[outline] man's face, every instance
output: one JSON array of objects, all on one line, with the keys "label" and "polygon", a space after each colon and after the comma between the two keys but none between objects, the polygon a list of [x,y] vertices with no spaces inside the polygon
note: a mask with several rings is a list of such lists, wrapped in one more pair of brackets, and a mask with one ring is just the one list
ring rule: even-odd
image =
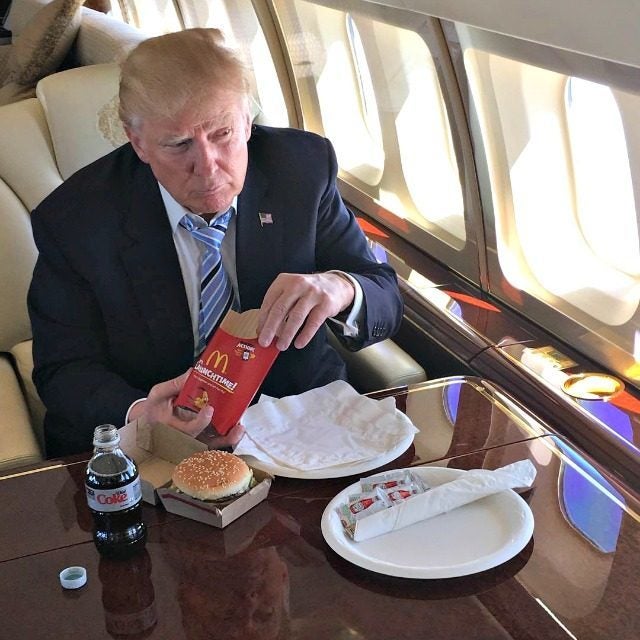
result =
[{"label": "man's face", "polygon": [[248,162],[247,143],[250,136],[251,124],[246,98],[237,92],[219,89],[195,108],[188,105],[172,118],[147,118],[134,128],[127,128],[127,134],[136,152],[142,161],[148,164],[159,183],[181,204],[194,213],[214,213],[226,210],[231,204],[234,197],[240,193],[244,182]]}]

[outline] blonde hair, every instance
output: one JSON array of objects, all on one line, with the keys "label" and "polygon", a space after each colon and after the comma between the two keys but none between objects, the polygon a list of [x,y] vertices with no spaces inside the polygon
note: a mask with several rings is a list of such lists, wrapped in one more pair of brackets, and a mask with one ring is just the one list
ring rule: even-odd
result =
[{"label": "blonde hair", "polygon": [[125,126],[135,128],[143,118],[173,117],[186,105],[204,104],[212,92],[221,88],[248,95],[250,83],[247,68],[239,56],[224,44],[224,35],[220,30],[211,28],[193,28],[147,39],[134,48],[121,64],[119,95],[119,115]]}]

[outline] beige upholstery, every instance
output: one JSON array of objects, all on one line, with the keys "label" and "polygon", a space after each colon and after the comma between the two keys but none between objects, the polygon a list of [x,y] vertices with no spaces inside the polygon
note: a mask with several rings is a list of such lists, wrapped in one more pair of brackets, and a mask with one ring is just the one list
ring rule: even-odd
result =
[{"label": "beige upholstery", "polygon": [[[36,257],[36,251],[31,234],[28,212],[20,201],[4,182],[0,180],[0,297],[2,303],[0,310],[0,469],[39,461],[42,456],[36,433],[41,432],[40,426],[29,411],[24,390],[30,383],[30,341],[31,333],[26,305],[26,295]],[[27,369],[26,378],[22,378],[10,351],[19,344],[24,344],[27,340],[29,353],[23,353]]]},{"label": "beige upholstery", "polygon": [[[0,68],[4,68],[5,61],[10,51],[11,47],[8,45],[0,45]],[[0,71],[0,80],[2,80],[2,74]]]},{"label": "beige upholstery", "polygon": [[0,178],[6,182],[29,212],[47,195],[62,182],[54,157],[52,144],[44,112],[39,101],[34,98],[24,101],[0,107]]},{"label": "beige upholstery", "polygon": [[117,98],[119,70],[115,63],[76,68],[47,77],[38,84],[37,94],[44,111],[52,141],[54,153],[62,179],[66,179],[79,169],[124,143],[126,138],[117,114]]},{"label": "beige upholstery", "polygon": [[44,112],[38,100],[30,99],[0,107],[0,301],[0,360],[2,364],[2,385],[0,389],[0,468],[35,462],[43,457],[42,423],[44,410],[32,382],[31,330],[26,305],[26,297],[37,254],[30,227],[29,212],[49,193],[62,182],[55,160]]},{"label": "beige upholstery", "polygon": [[391,339],[387,339],[369,346],[357,352],[351,352],[341,345],[332,332],[328,330],[329,339],[331,343],[338,351],[346,362],[349,381],[354,388],[363,393],[398,387],[425,381],[427,377],[425,370],[410,356],[405,352]]},{"label": "beige upholstery", "polygon": [[0,202],[2,202],[2,214],[0,218],[0,265],[2,276],[0,280],[0,299],[2,303],[0,317],[0,351],[9,351],[14,345],[31,337],[31,332],[27,314],[26,295],[36,257],[36,250],[32,238],[28,213],[4,182],[0,181]]},{"label": "beige upholstery", "polygon": [[8,56],[6,56],[5,67],[0,70],[0,104],[8,104],[34,95],[37,81],[43,77],[57,70],[64,58],[68,55],[77,35],[81,20],[83,0],[53,0],[44,6],[40,6],[32,17],[24,25],[20,33],[14,33]]},{"label": "beige upholstery", "polygon": [[24,395],[31,419],[31,425],[37,441],[42,451],[44,451],[44,433],[43,426],[45,413],[45,409],[35,387],[31,376],[33,368],[32,343],[32,339],[28,339],[13,346],[10,351],[14,368],[17,372],[21,385],[21,389]]},{"label": "beige upholstery", "polygon": [[49,0],[12,0],[9,14],[6,21],[5,26],[11,30],[13,34],[20,35],[31,20],[42,7],[49,3]]},{"label": "beige upholstery", "polygon": [[118,62],[128,51],[148,36],[137,29],[105,14],[84,7],[82,11],[82,20],[75,45],[76,62],[84,66],[99,64],[114,61]]},{"label": "beige upholstery", "polygon": [[31,419],[14,370],[10,360],[0,353],[0,470],[37,462],[42,459],[41,451],[31,426]]},{"label": "beige upholstery", "polygon": [[[80,22],[69,62],[75,66],[84,66],[117,61],[130,49],[148,36],[141,31],[110,16],[86,7],[81,7]],[[52,0],[13,0],[8,17],[4,26],[12,31],[14,40],[18,41],[25,32],[28,34],[41,9],[46,5],[51,4]],[[10,54],[14,44],[0,46],[0,71],[3,66],[2,61]],[[49,56],[47,60],[49,64],[59,64],[59,60]],[[57,69],[52,68],[49,73]]]},{"label": "beige upholstery", "polygon": [[34,461],[40,458],[43,445],[42,423],[44,410],[32,381],[31,333],[26,304],[26,296],[37,254],[31,232],[29,213],[49,193],[73,172],[108,152],[125,141],[114,106],[118,77],[117,65],[112,63],[73,69],[49,76],[38,83],[37,98],[0,107],[0,298],[3,302],[0,314],[0,360],[2,383],[0,398],[0,468]]},{"label": "beige upholstery", "polygon": [[[32,382],[31,332],[26,307],[26,298],[36,254],[29,223],[29,213],[56,187],[78,169],[126,141],[117,116],[116,99],[119,67],[113,62],[79,67],[48,76],[38,83],[36,97],[0,107],[0,299],[3,303],[0,307],[0,469],[35,462],[42,457],[42,422],[44,410]],[[356,353],[344,352],[353,385],[363,392],[425,380],[425,372],[390,340]],[[128,48],[136,38],[143,39],[143,34],[128,34],[126,42],[92,33],[100,24],[106,29],[112,24],[107,17],[92,11],[88,20],[80,26],[78,54],[96,62],[103,55],[110,55]],[[111,34],[123,33],[120,25]]]},{"label": "beige upholstery", "polygon": [[[38,462],[43,456],[43,407],[32,381],[31,331],[26,306],[26,296],[37,254],[31,233],[29,214],[45,197],[73,172],[124,142],[123,131],[117,118],[116,95],[119,69],[111,62],[147,36],[135,29],[99,12],[84,8],[75,47],[76,64],[84,66],[48,76],[38,83],[37,96],[0,107],[0,299],[2,303],[0,307],[0,470]],[[49,0],[14,0],[7,26],[19,35],[31,18]],[[4,58],[12,47],[1,46],[0,52]]]}]

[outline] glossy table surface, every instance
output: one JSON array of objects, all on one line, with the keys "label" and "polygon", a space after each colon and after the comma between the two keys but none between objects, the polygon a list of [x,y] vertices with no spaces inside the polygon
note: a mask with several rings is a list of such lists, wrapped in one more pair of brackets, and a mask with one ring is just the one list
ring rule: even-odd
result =
[{"label": "glossy table surface", "polygon": [[[395,578],[360,569],[331,551],[320,531],[321,515],[331,498],[358,478],[299,480],[276,478],[268,499],[222,530],[164,512],[161,507],[143,507],[150,534],[145,554],[121,563],[100,559],[93,545],[83,486],[84,462],[50,463],[50,468],[0,476],[0,599],[3,613],[0,638],[233,638],[396,639],[407,638],[482,639],[637,638],[640,625],[639,597],[640,533],[638,500],[614,479],[576,453],[565,440],[551,433],[497,389],[476,379],[451,379],[426,383],[397,394],[397,402],[420,429],[415,445],[387,468],[426,464],[464,469],[496,468],[520,459],[530,458],[538,472],[533,488],[523,494],[536,519],[533,538],[518,555],[498,567],[470,576],[433,580]],[[58,571],[73,564],[87,567],[88,583],[78,591],[64,591],[58,583]]]}]

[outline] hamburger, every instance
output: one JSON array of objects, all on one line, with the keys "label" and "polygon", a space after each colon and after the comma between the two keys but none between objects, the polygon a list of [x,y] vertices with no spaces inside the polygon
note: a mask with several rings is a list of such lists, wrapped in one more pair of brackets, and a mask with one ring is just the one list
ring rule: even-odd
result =
[{"label": "hamburger", "polygon": [[172,477],[173,483],[177,489],[190,496],[202,500],[222,500],[237,496],[247,491],[250,487],[253,476],[252,470],[242,459],[233,454],[217,450],[208,450],[193,454],[181,462],[175,467]]}]

